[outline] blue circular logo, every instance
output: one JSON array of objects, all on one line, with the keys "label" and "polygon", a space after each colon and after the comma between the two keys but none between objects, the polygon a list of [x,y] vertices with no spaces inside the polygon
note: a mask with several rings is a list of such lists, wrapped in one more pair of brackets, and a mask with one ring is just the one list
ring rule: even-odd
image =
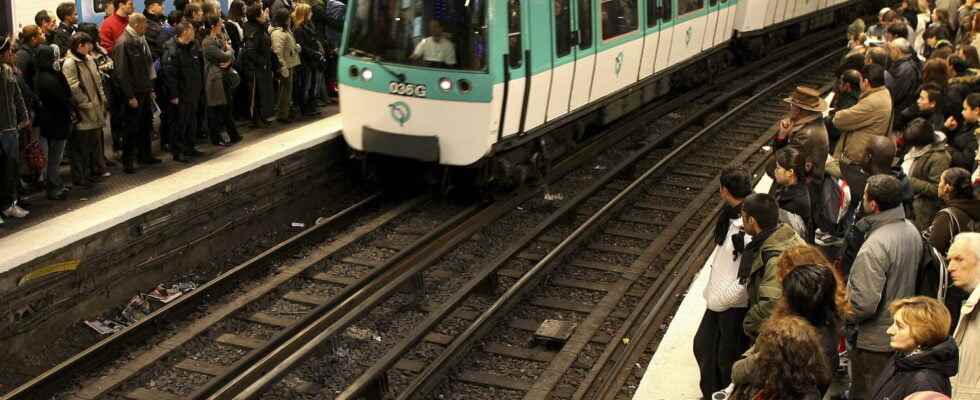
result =
[{"label": "blue circular logo", "polygon": [[411,110],[409,106],[405,102],[400,101],[388,104],[389,111],[391,118],[397,122],[400,126],[404,126],[405,123],[410,120],[411,116]]}]

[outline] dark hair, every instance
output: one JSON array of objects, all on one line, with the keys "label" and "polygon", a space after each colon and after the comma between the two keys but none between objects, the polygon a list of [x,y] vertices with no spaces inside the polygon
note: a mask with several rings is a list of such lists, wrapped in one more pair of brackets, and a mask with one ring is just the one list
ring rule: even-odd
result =
[{"label": "dark hair", "polygon": [[826,266],[809,264],[795,267],[782,280],[783,297],[790,312],[804,318],[816,327],[834,326],[839,320],[836,300],[837,286],[837,281],[831,269]]},{"label": "dark hair", "polygon": [[951,195],[952,199],[969,200],[975,199],[974,189],[972,183],[972,176],[970,172],[965,169],[958,167],[952,167],[943,172],[942,177],[946,184],[952,187]]},{"label": "dark hair", "polygon": [[[926,28],[923,34],[923,39],[935,38],[938,40],[949,40],[949,33],[947,29],[944,25],[938,24],[940,25],[934,25]],[[940,10],[944,12],[946,10]]]},{"label": "dark hair", "polygon": [[175,28],[175,34],[176,36],[180,36],[184,32],[189,30],[192,31],[196,31],[194,26],[191,22],[185,21],[180,22]]},{"label": "dark hair", "polygon": [[112,3],[115,10],[117,10],[119,9],[121,4],[125,4],[132,0],[112,0]]},{"label": "dark hair", "polygon": [[908,25],[904,22],[897,22],[892,24],[887,28],[886,32],[897,38],[907,38],[909,34],[909,30]]},{"label": "dark hair", "polygon": [[78,52],[79,47],[85,44],[94,44],[95,43],[92,37],[88,34],[84,32],[78,31],[72,35],[70,40],[69,49],[75,56],[79,58],[84,59],[83,55]]},{"label": "dark hair", "polygon": [[838,69],[839,73],[842,73],[848,70],[860,70],[866,62],[866,57],[865,52],[856,51],[847,54]]},{"label": "dark hair", "polygon": [[840,78],[841,82],[849,84],[853,90],[860,90],[860,83],[862,78],[860,72],[854,69],[848,69],[841,74]]},{"label": "dark hair", "polygon": [[972,109],[975,109],[980,108],[980,93],[972,93],[966,97],[965,101],[968,106]]},{"label": "dark hair", "polygon": [[890,63],[890,57],[888,53],[884,48],[880,47],[873,47],[867,51],[865,60],[865,64],[869,63],[878,65],[882,67],[888,67]]},{"label": "dark hair", "polygon": [[183,12],[180,10],[175,9],[169,14],[168,18],[168,22],[171,26],[175,26],[182,22],[183,18]]},{"label": "dark hair", "polygon": [[884,174],[879,174],[871,177],[867,180],[865,192],[869,200],[877,202],[880,211],[886,211],[902,205],[902,186],[899,180],[892,175]]},{"label": "dark hair", "polygon": [[273,17],[272,21],[274,26],[285,28],[289,27],[291,15],[288,9],[283,8],[276,11]]},{"label": "dark hair", "polygon": [[932,83],[944,88],[951,77],[950,74],[950,67],[946,60],[942,59],[930,59],[923,65],[922,79],[924,83]]},{"label": "dark hair", "polygon": [[204,2],[201,6],[202,12],[207,16],[219,15],[219,12],[217,7],[215,7],[213,3],[209,2]]},{"label": "dark hair", "polygon": [[210,33],[216,25],[217,26],[222,25],[221,18],[215,15],[212,15],[205,18],[204,24],[204,28],[207,33]]},{"label": "dark hair", "polygon": [[964,54],[965,58],[970,68],[980,68],[980,53],[976,47],[970,44],[960,45],[960,49]]},{"label": "dark hair", "polygon": [[868,64],[863,67],[862,71],[862,75],[863,79],[867,80],[872,88],[877,88],[883,86],[885,83],[885,72],[884,68],[880,65],[874,64]]},{"label": "dark hair", "polygon": [[906,143],[912,146],[919,147],[927,146],[935,141],[936,137],[934,130],[935,129],[930,122],[923,118],[917,118],[910,122],[903,133],[903,137]]},{"label": "dark hair", "polygon": [[745,168],[740,166],[734,166],[723,170],[720,177],[720,183],[733,197],[741,199],[746,197],[752,193],[752,181],[751,176]]},{"label": "dark hair", "polygon": [[99,37],[99,28],[96,24],[88,22],[84,22],[78,25],[77,32],[82,32],[87,34],[94,39]]},{"label": "dark hair", "polygon": [[927,94],[930,102],[935,103],[937,108],[940,107],[941,96],[942,94],[942,89],[936,85],[931,83],[927,83],[920,86],[920,91],[928,93]]},{"label": "dark hair", "polygon": [[245,3],[240,0],[233,0],[230,5],[227,15],[229,20],[241,23],[245,18],[245,10],[246,6]]},{"label": "dark hair", "polygon": [[56,14],[59,20],[64,21],[68,17],[75,12],[76,8],[75,4],[72,2],[64,2],[59,4],[56,10]]},{"label": "dark hair", "polygon": [[951,44],[948,44],[948,42],[942,42],[932,53],[929,58],[932,59],[946,59],[954,53],[954,49]]},{"label": "dark hair", "polygon": [[195,13],[200,12],[204,13],[201,7],[201,6],[195,3],[190,3],[185,6],[185,7],[183,11],[184,15],[188,17],[189,19],[193,19]]},{"label": "dark hair", "polygon": [[793,171],[799,183],[802,183],[806,175],[806,163],[805,158],[799,150],[791,147],[785,147],[775,152],[775,161],[778,166],[784,169]]},{"label": "dark hair", "polygon": [[52,19],[48,14],[46,10],[42,10],[38,12],[37,12],[34,19],[36,25],[40,27],[42,25],[52,20]]},{"label": "dark hair", "polygon": [[957,54],[954,54],[949,56],[947,60],[952,70],[959,76],[964,75],[968,73],[969,68],[971,68],[970,62],[965,58]]},{"label": "dark hair", "polygon": [[762,230],[770,229],[777,226],[779,222],[779,209],[774,197],[765,193],[753,193],[746,197],[742,204],[742,208],[745,213],[756,220]]},{"label": "dark hair", "polygon": [[260,2],[259,4],[255,4],[249,5],[246,9],[246,16],[249,21],[255,22],[262,14],[262,6]]}]

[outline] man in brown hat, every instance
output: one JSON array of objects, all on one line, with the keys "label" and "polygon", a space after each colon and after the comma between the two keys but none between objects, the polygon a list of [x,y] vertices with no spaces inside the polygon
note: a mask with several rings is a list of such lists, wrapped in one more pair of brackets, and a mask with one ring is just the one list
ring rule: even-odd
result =
[{"label": "man in brown hat", "polygon": [[820,92],[810,87],[799,86],[790,97],[784,99],[790,106],[789,115],[777,122],[777,133],[773,140],[774,151],[788,146],[795,149],[805,156],[807,173],[813,182],[821,182],[824,176],[825,166],[829,151],[829,140],[823,114],[829,110],[827,102],[821,97]]}]

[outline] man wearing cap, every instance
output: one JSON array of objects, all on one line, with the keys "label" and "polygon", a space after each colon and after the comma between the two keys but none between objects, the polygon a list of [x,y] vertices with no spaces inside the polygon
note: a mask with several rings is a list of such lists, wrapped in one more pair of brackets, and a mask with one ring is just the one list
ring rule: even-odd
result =
[{"label": "man wearing cap", "polygon": [[27,126],[30,121],[23,96],[20,90],[13,68],[14,61],[13,46],[13,40],[7,37],[0,37],[0,208],[4,215],[18,217],[26,216],[27,212],[15,204],[18,197],[19,178],[18,161],[19,154],[18,129]]},{"label": "man wearing cap", "polygon": [[810,87],[799,86],[790,97],[784,99],[790,106],[789,115],[777,123],[778,132],[773,139],[774,151],[788,146],[797,150],[806,157],[807,171],[810,177],[818,181],[823,179],[826,161],[828,157],[829,149],[828,133],[824,123],[824,113],[829,110],[827,102],[820,96],[820,92]]},{"label": "man wearing cap", "polygon": [[154,61],[158,60],[162,57],[164,42],[163,30],[165,23],[166,17],[164,13],[163,0],[146,0],[145,5],[144,14],[147,20],[147,30],[145,34],[146,41],[149,46]]}]

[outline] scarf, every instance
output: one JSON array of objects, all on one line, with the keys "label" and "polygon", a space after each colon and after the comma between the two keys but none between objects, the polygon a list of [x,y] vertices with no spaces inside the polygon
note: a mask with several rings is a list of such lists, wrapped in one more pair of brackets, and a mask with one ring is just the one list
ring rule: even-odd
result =
[{"label": "scarf", "polygon": [[759,251],[766,240],[778,230],[778,224],[777,226],[764,231],[753,237],[751,241],[746,245],[745,245],[742,257],[740,261],[738,274],[739,284],[746,285],[752,270],[752,265]]},{"label": "scarf", "polygon": [[713,237],[715,244],[721,246],[724,242],[732,220],[740,217],[741,205],[733,206],[725,204],[715,224]]}]

